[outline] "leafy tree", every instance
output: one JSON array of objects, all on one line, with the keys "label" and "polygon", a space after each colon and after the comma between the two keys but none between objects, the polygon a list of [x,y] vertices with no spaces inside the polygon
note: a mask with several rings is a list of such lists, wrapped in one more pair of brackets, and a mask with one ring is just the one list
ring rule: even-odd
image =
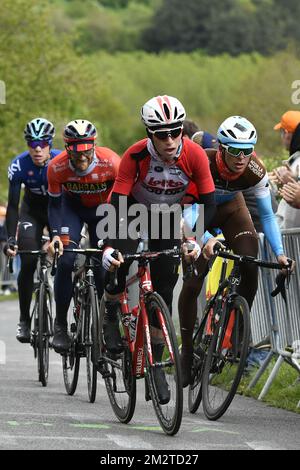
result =
[{"label": "leafy tree", "polygon": [[300,43],[300,31],[297,25],[300,18],[300,2],[293,0],[286,2],[282,0],[225,0],[221,2],[217,0],[187,0],[183,2],[179,0],[164,0],[161,6],[153,17],[151,26],[143,32],[141,42],[146,51],[159,52],[164,50],[181,51],[191,51],[199,48],[210,54],[217,54],[226,52],[232,55],[237,55],[241,53],[256,51],[268,55],[287,46],[287,38],[292,38]]}]

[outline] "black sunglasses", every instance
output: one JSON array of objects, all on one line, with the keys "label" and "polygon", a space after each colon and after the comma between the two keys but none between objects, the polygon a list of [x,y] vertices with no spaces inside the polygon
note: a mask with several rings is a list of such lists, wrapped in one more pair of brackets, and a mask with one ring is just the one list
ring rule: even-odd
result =
[{"label": "black sunglasses", "polygon": [[173,139],[177,138],[182,132],[183,128],[182,126],[177,128],[172,129],[158,130],[152,130],[148,128],[148,131],[160,140],[165,140],[170,137]]}]

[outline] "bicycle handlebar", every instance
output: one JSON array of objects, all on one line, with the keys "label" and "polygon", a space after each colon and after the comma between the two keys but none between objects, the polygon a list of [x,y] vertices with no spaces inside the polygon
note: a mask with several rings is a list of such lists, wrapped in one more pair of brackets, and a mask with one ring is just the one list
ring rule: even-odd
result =
[{"label": "bicycle handlebar", "polygon": [[292,260],[288,258],[288,266],[284,266],[278,263],[261,260],[251,256],[244,255],[240,255],[229,253],[228,251],[224,251],[220,243],[216,243],[213,249],[215,254],[220,257],[227,259],[230,259],[239,263],[250,263],[255,264],[260,267],[265,267],[271,269],[277,269],[281,270],[290,268],[292,264]]},{"label": "bicycle handlebar", "polygon": [[[145,251],[140,253],[130,254],[124,254],[123,257],[124,261],[132,261],[145,260],[150,261],[156,259],[161,256],[180,256],[182,252],[181,249],[173,248],[155,252]],[[105,289],[109,292],[113,290],[118,284],[117,273],[118,269],[113,270],[115,271],[109,272],[109,276],[110,280]],[[112,256],[116,259],[118,259],[119,250],[115,250]]]},{"label": "bicycle handlebar", "polygon": [[174,248],[172,249],[168,249],[160,251],[153,252],[147,251],[139,253],[131,254],[127,254],[123,255],[124,262],[126,260],[133,260],[131,261],[144,259],[145,260],[152,260],[156,259],[161,256],[179,256],[182,254],[182,250],[178,248]]}]

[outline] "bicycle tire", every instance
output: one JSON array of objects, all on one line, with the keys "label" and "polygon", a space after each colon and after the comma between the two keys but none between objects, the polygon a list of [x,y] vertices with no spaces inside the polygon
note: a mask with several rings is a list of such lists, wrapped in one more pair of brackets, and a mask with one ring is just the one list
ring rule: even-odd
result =
[{"label": "bicycle tire", "polygon": [[39,289],[39,294],[37,310],[38,315],[37,356],[38,364],[39,380],[45,388],[48,382],[49,368],[49,342],[51,329],[51,325],[49,325],[49,315],[51,315],[51,297],[48,291],[45,283],[41,282]]},{"label": "bicycle tire", "polygon": [[[217,420],[226,412],[235,395],[243,373],[246,362],[248,352],[250,337],[250,315],[248,303],[243,297],[237,295],[230,307],[225,303],[222,310],[226,309],[226,315],[221,315],[221,319],[217,324],[209,347],[205,364],[202,380],[202,387],[203,409],[206,416],[209,420]],[[225,349],[226,333],[226,329],[232,317],[232,332],[230,336],[231,347]]]},{"label": "bicycle tire", "polygon": [[[32,310],[30,321],[31,328],[30,343],[33,349],[34,354],[34,358],[37,359],[38,351],[37,353],[38,347],[38,294],[39,293],[35,292],[34,306]],[[38,375],[39,373],[39,365],[38,367]]]},{"label": "bicycle tire", "polygon": [[190,413],[194,414],[198,409],[200,405],[202,398],[202,379],[205,362],[207,355],[208,348],[210,343],[211,337],[207,335],[207,323],[209,316],[209,307],[210,301],[208,300],[204,311],[204,315],[196,332],[193,338],[193,358],[191,374],[192,379],[188,391],[188,406]]},{"label": "bicycle tire", "polygon": [[85,317],[84,340],[86,352],[86,372],[87,378],[88,396],[91,403],[95,403],[97,388],[97,371],[94,359],[95,354],[93,346],[94,339],[97,337],[97,330],[93,331],[97,328],[97,323],[95,323],[98,315],[97,308],[97,296],[94,287],[90,286],[85,302]]},{"label": "bicycle tire", "polygon": [[[145,343],[145,355],[146,379],[148,388],[156,415],[162,428],[167,435],[175,435],[178,431],[181,425],[183,409],[183,393],[179,354],[177,339],[172,320],[167,305],[158,293],[154,292],[147,295],[145,306],[150,324],[162,329],[162,326],[159,314],[160,313],[164,321],[165,326],[164,331],[167,330],[169,340],[173,353],[174,361],[170,359],[170,348],[165,340],[162,344],[164,349],[162,355],[162,359],[156,362],[161,366],[151,366],[146,340]],[[166,403],[160,403],[159,395],[156,385],[156,367],[163,370],[170,394],[170,400]]]},{"label": "bicycle tire", "polygon": [[75,393],[77,387],[79,375],[80,363],[80,354],[77,346],[79,338],[75,339],[76,332],[77,328],[78,321],[76,316],[82,315],[81,308],[83,307],[78,302],[78,294],[76,284],[73,291],[73,296],[69,308],[69,319],[68,323],[70,327],[71,344],[70,353],[62,355],[62,359],[63,375],[65,387],[67,394],[71,396]]},{"label": "bicycle tire", "polygon": [[[111,357],[106,349],[103,335],[104,305],[104,299],[102,296],[100,307],[99,323],[100,353],[99,358],[103,365],[102,373],[104,372],[104,379],[109,400],[114,413],[120,422],[127,424],[132,418],[135,410],[136,400],[136,378],[133,374],[132,357],[127,341],[122,334],[123,339],[124,349],[122,353]],[[122,324],[121,319],[121,311],[119,311],[120,326]]]}]

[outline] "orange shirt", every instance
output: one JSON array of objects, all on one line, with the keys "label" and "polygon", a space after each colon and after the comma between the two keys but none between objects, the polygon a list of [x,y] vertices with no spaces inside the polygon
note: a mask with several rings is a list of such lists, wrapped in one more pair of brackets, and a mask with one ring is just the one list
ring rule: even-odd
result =
[{"label": "orange shirt", "polygon": [[120,162],[120,157],[110,149],[105,147],[96,147],[93,161],[86,172],[76,172],[72,166],[68,154],[64,151],[56,157],[49,163],[48,170],[48,192],[50,196],[55,197],[61,196],[63,192],[67,193],[70,197],[75,197],[84,207],[95,207],[102,203],[106,203],[117,175]]}]

